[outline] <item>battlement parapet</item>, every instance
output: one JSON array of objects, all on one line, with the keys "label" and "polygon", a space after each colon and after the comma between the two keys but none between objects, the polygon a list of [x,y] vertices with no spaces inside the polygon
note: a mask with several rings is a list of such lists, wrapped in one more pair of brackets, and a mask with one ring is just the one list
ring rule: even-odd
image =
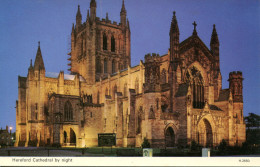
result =
[{"label": "battlement parapet", "polygon": [[153,53],[152,52],[152,56],[149,52],[149,54],[146,54],[145,57],[145,63],[162,62],[161,61],[161,56],[159,54]]},{"label": "battlement parapet", "polygon": [[234,72],[230,72],[229,75],[229,80],[234,79],[243,79],[242,74],[242,72],[240,71],[232,71]]}]

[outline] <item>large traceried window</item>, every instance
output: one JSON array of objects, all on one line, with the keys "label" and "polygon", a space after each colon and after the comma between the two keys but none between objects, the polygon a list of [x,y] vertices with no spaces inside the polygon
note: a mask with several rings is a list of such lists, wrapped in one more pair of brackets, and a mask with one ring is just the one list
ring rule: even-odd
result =
[{"label": "large traceried window", "polygon": [[201,73],[197,68],[193,66],[193,67],[187,70],[185,78],[186,78],[186,82],[190,84],[192,90],[193,102],[193,108],[204,108],[204,82]]},{"label": "large traceried window", "polygon": [[70,102],[71,101],[67,101],[65,104],[64,109],[64,120],[67,121],[72,121],[73,119],[73,113],[72,106]]}]

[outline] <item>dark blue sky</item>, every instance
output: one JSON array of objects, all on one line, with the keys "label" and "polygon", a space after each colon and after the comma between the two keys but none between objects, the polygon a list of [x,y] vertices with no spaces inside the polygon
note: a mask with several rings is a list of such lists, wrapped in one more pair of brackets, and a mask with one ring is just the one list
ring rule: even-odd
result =
[{"label": "dark blue sky", "polygon": [[[187,38],[192,34],[193,27],[192,22],[196,21],[198,25],[197,30],[199,36],[205,44],[209,47],[210,39],[212,31],[212,25],[216,24],[217,31],[219,36],[220,46],[220,65],[223,82],[223,88],[228,88],[228,74],[232,71],[242,71],[244,79],[244,114],[247,115],[250,111],[260,115],[260,21],[260,1],[256,0],[195,0],[125,0],[127,15],[130,22],[131,32],[131,46],[132,66],[138,64],[145,54],[154,52],[162,55],[167,53],[169,46],[169,32],[172,16],[172,12],[176,11],[180,32],[180,42]],[[38,41],[41,41],[41,48],[46,70],[48,72],[58,72],[63,69],[66,74],[68,67],[67,54],[69,51],[71,27],[75,19],[78,3],[81,7],[81,11],[84,22],[85,21],[90,0],[1,0],[0,5],[0,75],[1,80],[0,85],[0,100],[1,104],[0,113],[0,127],[4,127],[7,125],[15,127],[15,102],[18,98],[18,75],[27,76],[27,71],[31,58],[34,61],[37,49]],[[105,19],[106,11],[112,21],[120,21],[121,0],[97,0],[97,16]]]}]

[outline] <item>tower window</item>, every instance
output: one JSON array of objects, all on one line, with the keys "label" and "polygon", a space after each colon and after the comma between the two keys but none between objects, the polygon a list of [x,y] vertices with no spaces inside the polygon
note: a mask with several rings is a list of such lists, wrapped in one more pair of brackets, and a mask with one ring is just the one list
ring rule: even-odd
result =
[{"label": "tower window", "polygon": [[38,103],[35,103],[35,110],[38,110]]},{"label": "tower window", "polygon": [[104,73],[107,73],[107,59],[104,59]]},{"label": "tower window", "polygon": [[103,34],[103,50],[107,50],[107,38],[106,34]]},{"label": "tower window", "polygon": [[115,39],[113,35],[111,38],[111,51],[114,52],[115,52]]},{"label": "tower window", "polygon": [[98,56],[96,59],[96,71],[97,73],[101,73],[101,67],[100,58]]},{"label": "tower window", "polygon": [[112,73],[115,73],[116,71],[116,64],[115,60],[112,60]]}]

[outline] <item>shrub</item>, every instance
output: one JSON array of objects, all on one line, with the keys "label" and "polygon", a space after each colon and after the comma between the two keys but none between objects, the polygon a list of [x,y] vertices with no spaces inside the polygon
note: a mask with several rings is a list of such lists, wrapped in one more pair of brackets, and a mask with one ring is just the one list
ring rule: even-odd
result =
[{"label": "shrub", "polygon": [[142,148],[150,148],[150,144],[147,138],[144,138],[144,140],[142,144]]},{"label": "shrub", "polygon": [[194,141],[196,140],[192,140],[191,145],[191,151],[197,151],[198,149],[198,144]]},{"label": "shrub", "polygon": [[221,151],[222,153],[222,151],[226,151],[227,147],[227,144],[225,140],[223,138],[218,148],[220,152]]}]

